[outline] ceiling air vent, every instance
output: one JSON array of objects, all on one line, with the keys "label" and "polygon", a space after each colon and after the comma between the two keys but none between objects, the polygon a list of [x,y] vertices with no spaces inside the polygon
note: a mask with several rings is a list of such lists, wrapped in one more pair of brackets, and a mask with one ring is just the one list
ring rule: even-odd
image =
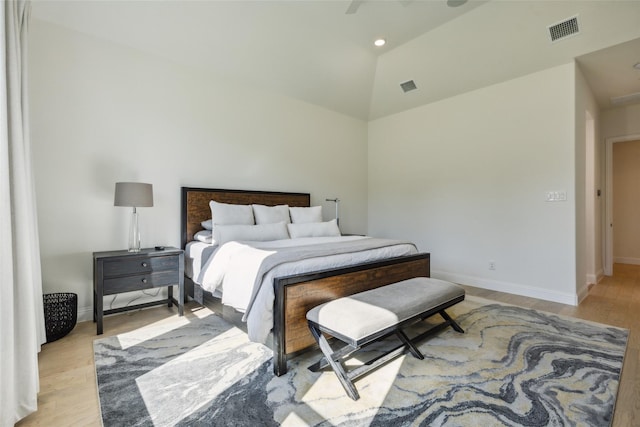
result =
[{"label": "ceiling air vent", "polygon": [[575,16],[558,23],[551,25],[548,27],[550,39],[553,42],[573,36],[579,34],[579,30],[578,15]]},{"label": "ceiling air vent", "polygon": [[417,89],[417,87],[414,81],[412,80],[410,80],[399,84],[405,93],[413,90]]}]

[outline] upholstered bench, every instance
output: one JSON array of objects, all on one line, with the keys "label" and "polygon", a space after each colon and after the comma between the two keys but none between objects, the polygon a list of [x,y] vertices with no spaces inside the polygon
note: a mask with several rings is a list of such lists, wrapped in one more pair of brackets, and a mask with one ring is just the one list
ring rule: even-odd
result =
[{"label": "upholstered bench", "polygon": [[[324,356],[308,369],[315,371],[331,366],[348,395],[355,400],[359,399],[359,395],[352,381],[403,353],[408,350],[418,359],[425,358],[413,343],[448,326],[463,334],[463,330],[444,310],[464,300],[464,288],[452,283],[432,278],[420,277],[402,281],[327,302],[311,309],[306,315],[309,327]],[[349,371],[345,367],[342,360],[368,344],[394,334],[401,340],[401,345],[370,361]],[[436,314],[440,314],[445,321],[409,340],[403,329],[408,326]],[[324,335],[327,334],[346,344],[335,352]]]}]

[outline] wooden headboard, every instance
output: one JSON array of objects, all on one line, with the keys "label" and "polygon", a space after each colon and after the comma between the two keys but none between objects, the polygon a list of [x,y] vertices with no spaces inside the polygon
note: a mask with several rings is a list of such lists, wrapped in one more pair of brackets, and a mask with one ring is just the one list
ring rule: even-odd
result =
[{"label": "wooden headboard", "polygon": [[310,193],[272,192],[264,191],[233,190],[181,187],[181,247],[184,248],[189,241],[193,240],[193,236],[197,231],[202,230],[201,222],[211,218],[210,201],[214,200],[221,203],[238,204],[260,204],[270,206],[281,205],[285,204],[296,207],[310,207]]}]

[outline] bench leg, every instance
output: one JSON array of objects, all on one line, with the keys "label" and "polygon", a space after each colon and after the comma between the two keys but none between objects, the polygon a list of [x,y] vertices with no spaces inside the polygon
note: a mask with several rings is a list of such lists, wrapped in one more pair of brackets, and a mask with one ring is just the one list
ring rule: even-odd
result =
[{"label": "bench leg", "polygon": [[443,318],[455,331],[460,333],[464,333],[464,331],[455,320],[452,319],[445,311],[446,310],[441,310],[439,313]]},{"label": "bench leg", "polygon": [[326,360],[332,368],[346,392],[348,396],[354,400],[359,400],[359,394],[346,372],[340,360],[336,360],[336,354],[332,349],[328,342],[322,333],[314,327],[310,325],[310,329],[320,348]]},{"label": "bench leg", "polygon": [[[359,347],[354,347],[350,345],[347,345],[332,353],[333,358],[336,360],[342,359],[344,357],[348,356],[358,350],[359,350]],[[312,365],[307,368],[313,372],[318,372],[323,369],[330,365],[326,357],[322,357],[322,358]]]},{"label": "bench leg", "polygon": [[396,334],[398,337],[415,358],[422,360],[425,359],[423,355],[418,349],[411,341],[401,329],[396,330]]}]

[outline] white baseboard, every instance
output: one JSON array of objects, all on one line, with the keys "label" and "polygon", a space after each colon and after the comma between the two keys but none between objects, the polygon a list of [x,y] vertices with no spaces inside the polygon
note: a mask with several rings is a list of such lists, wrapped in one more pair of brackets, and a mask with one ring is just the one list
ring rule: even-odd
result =
[{"label": "white baseboard", "polygon": [[590,285],[594,283],[588,281],[577,293],[577,297],[578,303],[582,302],[588,295],[591,287]]},{"label": "white baseboard", "polygon": [[588,295],[592,287],[600,282],[604,277],[604,273],[603,269],[599,269],[595,274],[586,274],[586,281],[582,289],[578,290],[577,294],[578,298],[578,303],[582,302]]},{"label": "white baseboard", "polygon": [[614,263],[640,265],[640,259],[636,258],[626,257],[614,257]]},{"label": "white baseboard", "polygon": [[575,306],[577,305],[579,300],[577,294],[570,294],[518,284],[492,280],[471,276],[469,276],[437,270],[432,270],[431,275],[432,277],[460,284],[472,286],[490,290],[513,294],[523,296]]},{"label": "white baseboard", "polygon": [[[586,286],[578,293],[574,295],[507,282],[498,281],[482,278],[437,270],[432,270],[431,275],[432,277],[452,282],[476,287],[501,292],[545,300],[574,306],[588,295],[588,287]],[[120,297],[120,304],[115,304],[112,308],[120,307],[134,303],[135,304],[149,302],[158,299],[160,296],[154,298],[145,294],[133,302],[132,299],[139,296],[136,292],[124,298]],[[93,307],[78,307],[78,321],[93,321]],[[110,298],[105,296],[105,309],[109,309],[107,298]],[[602,278],[603,274],[602,270],[597,274]],[[163,294],[162,298],[167,298]]]},{"label": "white baseboard", "polygon": [[79,322],[88,321],[92,321],[93,319],[93,308],[94,307],[91,306],[87,307],[79,307],[78,310],[77,321]]}]

